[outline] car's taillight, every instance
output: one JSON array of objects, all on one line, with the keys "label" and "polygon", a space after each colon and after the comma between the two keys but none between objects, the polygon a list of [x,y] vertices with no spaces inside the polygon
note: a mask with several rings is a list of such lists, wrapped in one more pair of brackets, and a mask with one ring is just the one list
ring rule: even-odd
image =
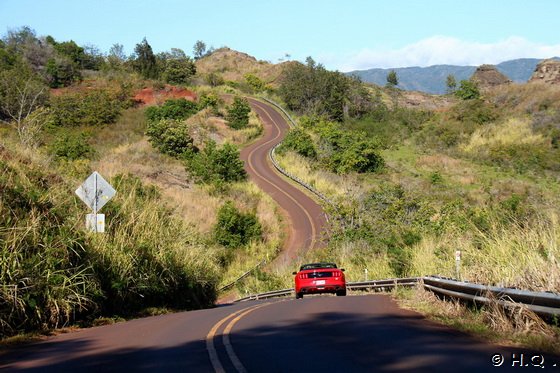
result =
[{"label": "car's taillight", "polygon": [[337,271],[333,272],[333,277],[342,277],[342,272],[340,271]]},{"label": "car's taillight", "polygon": [[308,277],[307,273],[300,273],[299,276],[300,279],[307,279]]}]

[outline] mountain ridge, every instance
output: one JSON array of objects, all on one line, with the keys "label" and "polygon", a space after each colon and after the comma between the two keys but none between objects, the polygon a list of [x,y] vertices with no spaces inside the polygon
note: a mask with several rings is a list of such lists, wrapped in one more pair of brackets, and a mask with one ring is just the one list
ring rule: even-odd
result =
[{"label": "mountain ridge", "polygon": [[[397,73],[399,83],[397,87],[404,90],[411,90],[424,92],[434,94],[445,94],[447,89],[446,81],[447,75],[453,75],[457,82],[464,80],[469,79],[476,70],[477,66],[440,64],[426,67],[422,67],[416,66],[412,67],[390,68],[375,68],[364,70],[355,70],[344,74],[359,77],[363,82],[372,83],[382,86],[386,84],[386,79],[387,73],[393,70]],[[520,58],[502,62],[498,64],[494,65],[500,72],[516,83],[523,83],[528,81],[535,70],[538,63],[544,59],[530,58]],[[557,56],[552,59],[559,59]]]}]

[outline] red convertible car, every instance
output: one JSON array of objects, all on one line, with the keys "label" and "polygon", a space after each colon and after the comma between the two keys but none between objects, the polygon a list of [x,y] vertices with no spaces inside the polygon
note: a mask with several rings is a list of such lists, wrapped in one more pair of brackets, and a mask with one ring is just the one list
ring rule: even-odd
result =
[{"label": "red convertible car", "polygon": [[334,293],[338,296],[346,296],[346,283],[344,273],[344,269],[338,269],[336,264],[332,263],[310,263],[301,266],[299,272],[294,272],[295,278],[295,289],[296,299],[303,298],[303,294]]}]

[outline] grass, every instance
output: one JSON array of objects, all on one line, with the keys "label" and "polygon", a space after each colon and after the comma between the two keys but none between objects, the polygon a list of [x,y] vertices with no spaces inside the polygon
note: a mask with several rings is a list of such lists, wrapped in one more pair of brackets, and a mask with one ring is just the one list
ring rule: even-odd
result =
[{"label": "grass", "polygon": [[400,290],[393,294],[401,307],[411,309],[420,313],[430,319],[484,340],[494,343],[525,348],[544,353],[560,354],[560,327],[545,324],[540,318],[528,311],[516,310],[507,316],[502,308],[495,306],[485,306],[480,308],[473,306],[467,306],[456,301],[442,300],[432,293],[419,288],[406,290]]}]

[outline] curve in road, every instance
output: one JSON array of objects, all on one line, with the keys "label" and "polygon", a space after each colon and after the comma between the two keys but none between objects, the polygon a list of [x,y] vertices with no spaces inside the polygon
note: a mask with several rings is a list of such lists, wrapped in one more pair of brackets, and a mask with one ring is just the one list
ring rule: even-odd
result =
[{"label": "curve in road", "polygon": [[268,194],[278,203],[289,226],[288,236],[284,244],[282,252],[276,260],[277,264],[288,264],[296,258],[298,254],[322,245],[322,235],[326,222],[326,218],[322,207],[304,191],[293,184],[275,170],[270,161],[269,156],[270,150],[284,138],[290,127],[284,117],[270,105],[249,97],[249,103],[252,109],[256,112],[263,124],[264,134],[261,138],[241,151],[241,158],[245,163],[245,168],[250,177],[262,190]]},{"label": "curve in road", "polygon": [[241,303],[205,310],[157,316],[55,336],[43,342],[0,352],[0,369],[10,372],[31,371],[50,372],[77,371],[81,373],[105,371],[178,372],[381,372],[474,372],[517,371],[521,368],[519,361],[524,353],[526,365],[521,370],[532,371],[536,362],[554,372],[560,365],[560,357],[536,352],[484,343],[465,334],[427,320],[416,312],[400,309],[387,294],[343,297],[325,296],[308,297],[302,300],[279,299]]}]

